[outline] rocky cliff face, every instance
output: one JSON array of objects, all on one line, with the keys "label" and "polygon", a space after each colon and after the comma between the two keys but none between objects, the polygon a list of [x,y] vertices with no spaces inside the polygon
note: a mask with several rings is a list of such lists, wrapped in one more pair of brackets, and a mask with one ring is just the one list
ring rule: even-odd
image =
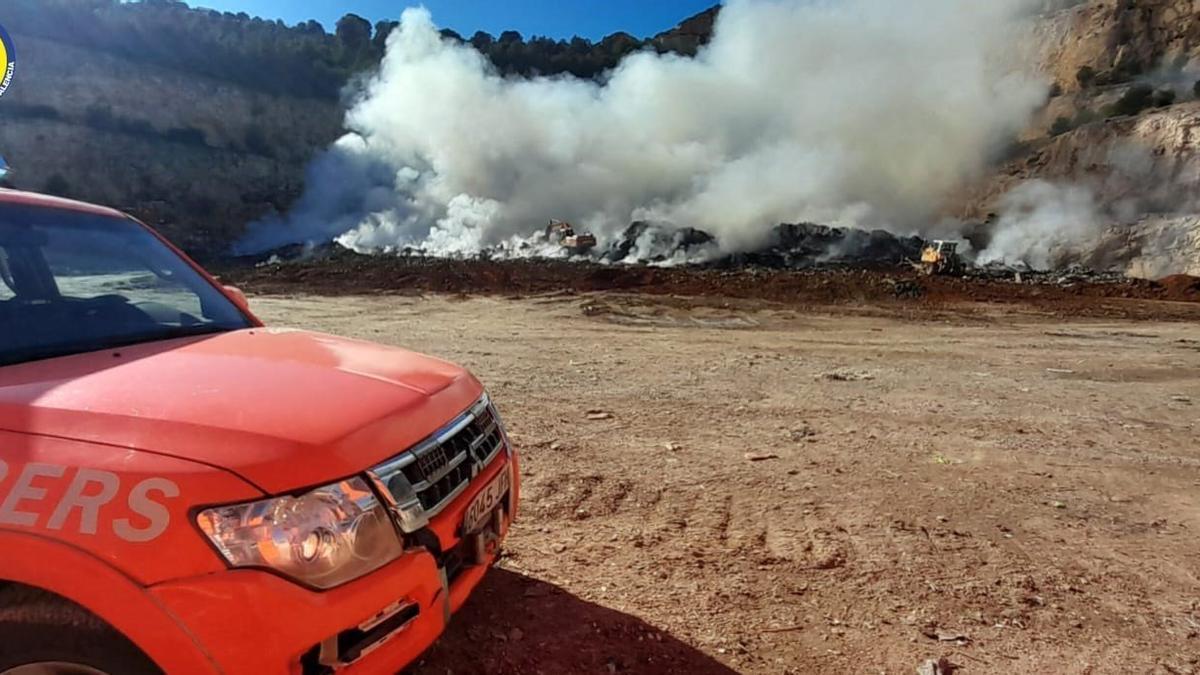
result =
[{"label": "rocky cliff face", "polygon": [[[1039,23],[1036,40],[1044,69],[1065,92],[1075,92],[1096,85],[1122,81],[1163,68],[1186,64],[1195,57],[1200,46],[1200,3],[1195,0],[1093,0],[1065,3],[1068,7],[1048,13]],[[1085,68],[1090,70],[1090,76],[1078,77]]]},{"label": "rocky cliff face", "polygon": [[1039,66],[1053,84],[1052,96],[995,172],[968,186],[948,203],[948,212],[967,221],[994,222],[1007,194],[1027,181],[1043,181],[1062,188],[1077,187],[1090,191],[1094,208],[1076,217],[1096,221],[1081,229],[1094,234],[1066,253],[1066,261],[1120,268],[1144,277],[1172,273],[1200,274],[1200,88],[1200,0],[1093,0],[1055,3],[1038,20],[1032,39]]},{"label": "rocky cliff face", "polygon": [[1074,187],[1089,190],[1094,209],[1074,217],[1088,219],[1095,236],[1085,239],[1061,262],[1079,262],[1100,268],[1118,267],[1138,276],[1154,277],[1173,273],[1200,274],[1200,150],[1200,101],[1190,101],[1142,113],[1090,123],[1052,138],[1026,143],[1015,157],[1002,165],[993,175],[964,191],[958,216],[967,221],[994,222],[1005,195],[1028,181],[1044,181],[1063,188]]},{"label": "rocky cliff face", "polygon": [[966,193],[965,205],[958,214],[967,219],[985,219],[998,199],[1021,182],[1036,179],[1058,182],[1075,182],[1093,187],[1101,204],[1109,206],[1132,200],[1143,211],[1200,210],[1200,197],[1194,190],[1200,183],[1200,100],[1188,102],[1151,110],[1137,116],[1125,116],[1094,122],[1056,136],[1026,143],[991,176]]},{"label": "rocky cliff face", "polygon": [[1133,223],[1114,226],[1105,231],[1095,250],[1100,261],[1107,259],[1116,261],[1129,275],[1142,278],[1155,279],[1177,274],[1200,276],[1200,216],[1194,215],[1176,216],[1150,216]]},{"label": "rocky cliff face", "polygon": [[656,35],[652,41],[659,51],[671,51],[683,54],[693,55],[711,39],[715,22],[721,7],[717,5],[709,9],[684,20],[674,28]]}]

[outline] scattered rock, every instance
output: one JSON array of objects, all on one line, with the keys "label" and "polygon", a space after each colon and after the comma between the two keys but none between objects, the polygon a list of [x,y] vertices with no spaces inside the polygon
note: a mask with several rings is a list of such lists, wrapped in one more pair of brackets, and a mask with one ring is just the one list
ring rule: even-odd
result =
[{"label": "scattered rock", "polygon": [[819,570],[829,570],[843,567],[846,563],[845,555],[839,550],[830,550],[819,556],[813,561],[813,568]]},{"label": "scattered rock", "polygon": [[1175,402],[1186,403],[1191,403],[1191,398],[1187,396],[1181,395],[1171,395],[1171,400]]},{"label": "scattered rock", "polygon": [[612,413],[602,410],[595,409],[586,411],[586,419],[592,421],[596,421],[613,419],[615,417]]},{"label": "scattered rock", "polygon": [[924,289],[918,281],[907,279],[895,279],[890,277],[884,280],[886,284],[891,286],[893,294],[898,298],[918,298],[924,295]]},{"label": "scattered rock", "polygon": [[930,659],[921,664],[916,670],[917,675],[952,675],[957,668],[945,656],[937,659]]},{"label": "scattered rock", "polygon": [[1046,373],[1057,374],[1073,374],[1076,372],[1070,369],[1052,368],[1046,368]]},{"label": "scattered rock", "polygon": [[820,374],[817,378],[823,380],[845,382],[874,380],[875,375],[867,371],[841,370],[837,370]]},{"label": "scattered rock", "polygon": [[921,632],[925,637],[936,640],[940,642],[947,642],[954,643],[960,646],[971,643],[970,637],[963,633],[956,631],[943,630],[934,625],[926,625]]},{"label": "scattered rock", "polygon": [[744,458],[752,462],[756,462],[776,459],[780,458],[777,454],[764,452],[746,452]]},{"label": "scattered rock", "polygon": [[594,317],[604,315],[621,314],[613,305],[599,301],[591,300],[585,302],[580,306],[581,312],[585,317]]},{"label": "scattered rock", "polygon": [[810,438],[816,435],[816,431],[811,427],[806,424],[796,429],[789,430],[789,438],[796,443]]}]

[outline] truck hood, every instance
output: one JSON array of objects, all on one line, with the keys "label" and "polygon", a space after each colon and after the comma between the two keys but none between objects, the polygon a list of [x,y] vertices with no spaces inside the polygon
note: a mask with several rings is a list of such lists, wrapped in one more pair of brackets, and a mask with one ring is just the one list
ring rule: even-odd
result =
[{"label": "truck hood", "polygon": [[405,350],[316,333],[283,329],[256,328],[209,336],[163,341],[0,368],[0,429],[74,439],[173,456],[232,471],[267,492],[280,493],[344,478],[398,454],[438,429],[482,396],[482,385],[461,367]]}]

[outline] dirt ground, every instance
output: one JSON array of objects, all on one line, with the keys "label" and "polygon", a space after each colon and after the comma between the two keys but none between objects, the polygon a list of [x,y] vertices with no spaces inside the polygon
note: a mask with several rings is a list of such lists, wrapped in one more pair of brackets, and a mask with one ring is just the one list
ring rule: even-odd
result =
[{"label": "dirt ground", "polygon": [[1015,305],[975,305],[922,310],[846,304],[804,309],[759,301],[606,293],[564,293],[516,298],[448,296],[254,296],[251,303],[264,320],[401,345],[465,364],[486,382],[523,454],[523,505],[505,557],[415,673],[910,673],[926,659],[945,657],[964,673],[1053,672],[1057,673],[1200,672],[1200,332],[1195,322],[1057,317]]}]

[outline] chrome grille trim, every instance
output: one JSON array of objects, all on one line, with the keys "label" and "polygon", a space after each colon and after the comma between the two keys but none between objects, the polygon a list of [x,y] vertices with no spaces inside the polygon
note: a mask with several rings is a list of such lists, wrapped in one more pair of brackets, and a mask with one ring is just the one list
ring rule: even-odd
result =
[{"label": "chrome grille trim", "polygon": [[433,476],[427,477],[422,481],[412,484],[412,487],[415,491],[420,492],[431,487],[469,458],[469,454],[464,452],[456,455],[446,463],[444,467],[436,472]]},{"label": "chrome grille trim", "polygon": [[426,523],[430,519],[435,516],[451,502],[461,494],[470,484],[470,480],[466,480],[461,483],[440,501],[430,508],[425,509]]},{"label": "chrome grille trim", "polygon": [[[397,523],[404,532],[414,532],[428,525],[429,521],[466,490],[481,470],[490,465],[507,446],[507,439],[498,416],[486,393],[480,400],[440,429],[408,450],[368,471],[368,476],[395,516]],[[486,445],[491,438],[495,445]]]},{"label": "chrome grille trim", "polygon": [[479,462],[481,467],[485,467],[491,464],[491,463],[496,457],[507,445],[503,434],[501,434],[500,442],[496,445],[484,459]]}]

